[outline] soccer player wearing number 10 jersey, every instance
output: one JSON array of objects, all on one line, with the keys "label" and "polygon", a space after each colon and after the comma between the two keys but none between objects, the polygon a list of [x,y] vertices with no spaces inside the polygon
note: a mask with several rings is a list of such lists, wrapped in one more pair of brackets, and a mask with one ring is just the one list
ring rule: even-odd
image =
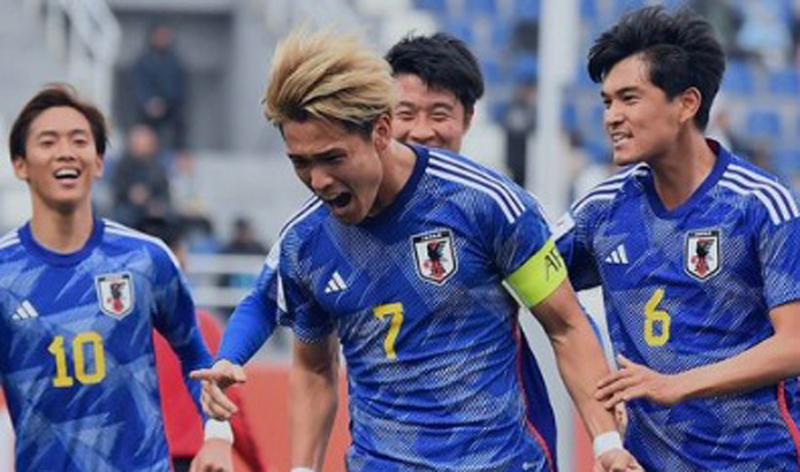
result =
[{"label": "soccer player wearing number 10 jersey", "polygon": [[[41,91],[26,104],[11,129],[10,148],[15,174],[29,185],[33,211],[30,222],[0,238],[0,372],[16,435],[16,471],[21,472],[45,471],[96,472],[171,471],[159,401],[151,329],[156,328],[166,337],[183,362],[184,373],[209,364],[211,359],[196,326],[193,303],[186,284],[169,249],[162,242],[112,222],[94,217],[91,206],[91,182],[102,174],[106,130],[103,117],[96,108],[80,101],[68,88],[54,87]],[[199,409],[199,382],[187,381]]]},{"label": "soccer player wearing number 10 jersey", "polygon": [[629,418],[625,444],[647,471],[797,471],[800,463],[800,401],[796,376],[800,371],[800,215],[797,198],[771,175],[730,153],[719,144],[702,136],[724,68],[724,55],[708,23],[688,13],[670,14],[659,8],[647,8],[633,13],[599,38],[590,52],[589,71],[594,81],[602,82],[606,129],[612,141],[615,163],[630,167],[591,190],[558,224],[558,244],[577,290],[602,284],[611,337],[619,356],[620,369],[598,384],[597,397],[612,405],[626,400]]}]

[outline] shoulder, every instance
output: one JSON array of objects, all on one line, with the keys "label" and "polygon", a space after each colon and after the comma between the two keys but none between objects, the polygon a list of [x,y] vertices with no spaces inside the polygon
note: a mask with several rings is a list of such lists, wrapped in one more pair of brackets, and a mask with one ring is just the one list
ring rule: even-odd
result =
[{"label": "shoulder", "polygon": [[587,212],[595,212],[600,211],[611,206],[615,200],[621,196],[627,188],[637,183],[639,179],[647,176],[650,172],[649,167],[645,164],[638,164],[625,169],[608,178],[596,186],[571,206],[571,214],[578,215]]},{"label": "shoulder", "polygon": [[127,250],[134,251],[143,249],[160,265],[170,265],[178,268],[180,265],[175,255],[164,242],[160,239],[133,229],[108,219],[102,219],[105,226],[104,233],[104,244],[110,244],[117,245],[123,250]]},{"label": "shoulder", "polygon": [[19,228],[16,228],[0,236],[0,260],[4,259],[14,252],[20,249],[22,245],[19,235]]},{"label": "shoulder", "polygon": [[735,198],[745,199],[746,204],[753,206],[757,210],[765,213],[774,225],[778,225],[800,217],[797,195],[792,192],[789,187],[780,182],[775,176],[752,164],[739,158],[733,157],[719,181],[719,186],[728,191]]},{"label": "shoulder", "polygon": [[538,207],[533,196],[506,177],[495,170],[475,162],[464,156],[437,149],[428,149],[429,162],[426,170],[427,174],[440,181],[453,192],[465,192],[479,200],[485,201],[492,208],[501,212],[510,223],[515,222],[527,208],[535,208],[538,212]]}]

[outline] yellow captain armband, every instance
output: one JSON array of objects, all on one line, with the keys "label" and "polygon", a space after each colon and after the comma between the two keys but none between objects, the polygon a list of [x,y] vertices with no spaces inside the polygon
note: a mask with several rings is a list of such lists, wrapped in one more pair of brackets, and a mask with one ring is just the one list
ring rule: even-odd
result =
[{"label": "yellow captain armband", "polygon": [[545,299],[566,279],[567,273],[565,264],[553,240],[549,239],[542,248],[506,279],[507,284],[526,307],[532,308]]}]

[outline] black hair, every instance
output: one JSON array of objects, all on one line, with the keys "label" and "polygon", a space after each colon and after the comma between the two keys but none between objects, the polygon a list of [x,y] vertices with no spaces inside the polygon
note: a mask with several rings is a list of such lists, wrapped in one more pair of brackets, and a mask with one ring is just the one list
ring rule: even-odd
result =
[{"label": "black hair", "polygon": [[74,88],[66,84],[53,84],[44,88],[28,101],[20,112],[12,125],[9,137],[9,149],[11,160],[26,158],[26,143],[32,122],[41,114],[51,108],[58,107],[70,107],[82,114],[88,121],[92,133],[97,154],[101,157],[105,154],[108,138],[108,130],[105,118],[98,108],[91,104],[80,99]]},{"label": "black hair", "polygon": [[445,33],[437,33],[431,36],[416,35],[410,34],[393,46],[384,57],[391,66],[393,75],[410,74],[418,76],[428,87],[452,92],[464,107],[467,117],[472,115],[476,101],[481,98],[484,92],[484,82],[478,61],[463,41]]},{"label": "black hair", "polygon": [[708,124],[710,111],[714,98],[718,91],[725,69],[725,56],[722,46],[715,36],[712,26],[701,17],[685,8],[672,15],[661,6],[653,6],[636,10],[626,15],[613,27],[600,35],[590,50],[588,57],[588,72],[593,82],[600,83],[617,63],[635,54],[640,54],[644,62],[648,65],[650,81],[665,92],[670,100],[693,86],[700,91],[702,101],[694,120],[699,130],[704,130]]}]

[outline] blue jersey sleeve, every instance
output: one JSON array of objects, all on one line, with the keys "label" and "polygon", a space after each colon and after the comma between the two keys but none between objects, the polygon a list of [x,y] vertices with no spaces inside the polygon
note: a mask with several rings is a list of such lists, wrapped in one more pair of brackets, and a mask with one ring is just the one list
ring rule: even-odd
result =
[{"label": "blue jersey sleeve", "polygon": [[[800,243],[800,218],[795,218],[775,224],[763,215],[763,225],[759,233],[759,256],[764,287],[764,296],[767,306],[771,309],[789,302],[800,300]],[[797,205],[796,198],[794,204]]]},{"label": "blue jersey sleeve", "polygon": [[279,312],[279,323],[292,329],[298,339],[304,342],[311,343],[321,340],[333,332],[334,324],[330,315],[320,308],[316,301],[312,288],[303,278],[300,268],[302,262],[311,257],[302,253],[299,247],[303,245],[303,234],[293,233],[288,237],[281,239],[278,260],[277,301]]},{"label": "blue jersey sleeve", "polygon": [[228,322],[219,352],[218,358],[225,359],[239,365],[244,365],[266,341],[276,328],[278,311],[276,295],[278,279],[277,268],[269,256],[254,287],[247,297],[240,302]]},{"label": "blue jersey sleeve", "polygon": [[591,244],[592,232],[592,223],[597,216],[597,205],[588,204],[583,206],[575,206],[557,221],[554,227],[557,247],[566,264],[569,278],[575,290],[584,290],[598,286],[602,283]]},{"label": "blue jersey sleeve", "polygon": [[513,273],[541,250],[546,245],[550,238],[550,230],[540,205],[532,195],[515,187],[515,191],[512,195],[520,210],[518,214],[512,213],[510,219],[508,214],[498,211],[490,216],[492,224],[486,226],[494,230],[491,236],[491,248],[493,252],[494,262],[504,277]]},{"label": "blue jersey sleeve", "polygon": [[189,380],[189,373],[194,370],[210,366],[212,358],[202,338],[196,319],[195,307],[186,281],[170,253],[165,250],[155,250],[153,256],[156,270],[154,283],[155,309],[154,326],[166,339],[180,360],[184,381],[201,415],[205,418],[200,401],[201,387],[200,381]]}]

